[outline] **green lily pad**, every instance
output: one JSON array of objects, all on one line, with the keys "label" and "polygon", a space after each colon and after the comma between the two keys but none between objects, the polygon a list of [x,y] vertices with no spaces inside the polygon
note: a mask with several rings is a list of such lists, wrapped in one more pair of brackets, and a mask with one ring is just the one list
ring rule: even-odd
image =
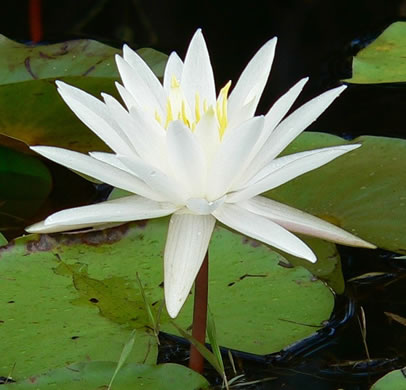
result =
[{"label": "green lily pad", "polygon": [[[70,41],[57,44],[31,47],[14,42],[0,35],[0,133],[23,141],[29,145],[52,145],[87,152],[93,150],[108,150],[107,146],[76,118],[57,93],[54,80],[63,80],[96,96],[103,92],[118,96],[114,84],[119,78],[114,59],[119,50],[92,40],[84,40]],[[140,49],[139,53],[158,76],[162,77],[167,56],[153,49]]]},{"label": "green lily pad", "polygon": [[[303,267],[283,267],[283,258],[264,245],[258,242],[218,226],[214,233],[209,251],[209,304],[215,320],[218,342],[221,346],[261,355],[276,352],[293,343],[315,332],[330,317],[335,299],[328,288]],[[176,322],[182,328],[187,329],[191,324],[193,300],[189,297]],[[163,317],[160,329],[173,333],[173,328]]]},{"label": "green lily pad", "polygon": [[[286,253],[274,248],[275,252],[279,253],[283,257],[290,263],[295,266],[301,266],[305,268],[318,278],[325,282],[338,294],[344,293],[345,284],[341,266],[341,259],[335,244],[330,242],[315,238],[297,234],[313,251],[316,255],[318,260],[313,264],[308,261]],[[108,198],[111,200],[131,195],[131,193],[115,187]],[[334,139],[339,145],[342,140],[341,138],[320,133],[320,140],[324,142],[334,144]],[[301,147],[313,149],[314,138],[304,137]]]},{"label": "green lily pad", "polygon": [[0,246],[3,246],[7,244],[8,242],[7,240],[1,232],[0,235]]},{"label": "green lily pad", "polygon": [[343,80],[350,83],[365,84],[392,83],[406,81],[406,22],[397,22],[392,24],[375,40],[365,48],[359,51],[353,59],[353,74],[351,79]]},{"label": "green lily pad", "polygon": [[406,378],[404,369],[395,370],[390,372],[384,376],[372,385],[371,390],[406,390]]},{"label": "green lily pad", "polygon": [[277,252],[287,260],[294,266],[301,266],[305,268],[318,278],[325,282],[338,294],[342,294],[345,288],[345,284],[341,266],[341,259],[335,244],[317,238],[305,236],[300,234],[296,234],[299,238],[307,244],[317,256],[317,262],[313,263],[298,257],[274,249]]},{"label": "green lily pad", "polygon": [[[3,249],[0,260],[0,273],[7,276],[0,291],[0,316],[4,347],[9,352],[0,356],[0,375],[6,376],[16,361],[14,377],[20,378],[71,362],[86,359],[97,360],[118,358],[120,349],[131,328],[140,330],[134,346],[135,362],[144,359],[151,340],[145,329],[149,319],[136,280],[137,271],[142,282],[147,299],[156,310],[163,298],[162,255],[167,232],[168,218],[160,218],[140,224],[125,225],[105,231],[74,235],[31,235],[18,239]],[[274,352],[314,332],[331,314],[334,298],[329,289],[302,267],[286,268],[277,263],[284,259],[265,246],[217,226],[210,248],[210,305],[215,318],[219,343],[228,347],[258,354]],[[191,323],[192,301],[190,297],[177,322],[184,329]],[[161,316],[162,329],[170,332],[174,330],[166,313]]]},{"label": "green lily pad", "polygon": [[[99,239],[99,246],[88,237],[89,242],[74,246],[72,241],[64,246],[51,237],[26,236],[0,248],[0,272],[3,276],[0,292],[0,329],[2,337],[2,348],[8,352],[0,355],[0,376],[7,376],[11,371],[14,378],[19,380],[38,373],[78,361],[117,360],[133,328],[137,329],[136,346],[128,357],[128,362],[155,362],[157,353],[155,338],[148,332],[143,313],[143,303],[139,293],[125,276],[111,274],[108,263],[103,265],[105,273],[103,280],[97,280],[87,272],[87,263],[83,259],[93,260],[95,267],[99,267],[100,258],[108,256],[113,247],[110,236]],[[68,250],[68,245],[72,245],[77,251],[65,264],[64,250]],[[79,239],[73,236],[69,240]]]},{"label": "green lily pad", "polygon": [[[117,375],[111,390],[127,390],[131,389],[156,390],[170,390],[174,389],[195,390],[208,388],[209,385],[205,378],[193,371],[183,366],[175,364],[151,365],[133,363],[124,365]],[[116,363],[112,362],[82,362],[65,367],[56,369],[46,373],[38,375],[34,375],[24,381],[17,383],[13,383],[1,386],[5,390],[20,390],[41,389],[76,390],[107,389],[108,385],[116,367]]]},{"label": "green lily pad", "polygon": [[33,216],[44,203],[50,193],[52,186],[52,178],[48,169],[38,158],[12,150],[8,148],[0,146],[0,230],[5,233],[14,230],[23,228],[26,224],[27,219]]},{"label": "green lily pad", "polygon": [[[267,193],[266,196],[310,213],[333,223],[356,235],[382,248],[400,253],[406,253],[406,178],[406,140],[382,137],[362,136],[350,142],[336,137],[331,138],[331,143],[347,144],[362,143],[361,147],[343,156],[316,170],[303,175]],[[325,137],[319,141],[318,133],[309,133],[304,134],[292,143],[285,152],[287,154],[307,149],[310,144],[314,147],[326,147],[326,141]]]}]

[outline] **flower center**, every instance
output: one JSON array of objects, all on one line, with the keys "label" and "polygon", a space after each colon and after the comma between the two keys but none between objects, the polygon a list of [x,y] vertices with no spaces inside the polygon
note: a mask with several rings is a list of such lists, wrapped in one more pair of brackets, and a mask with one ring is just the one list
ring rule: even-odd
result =
[{"label": "flower center", "polygon": [[207,215],[211,214],[219,207],[223,204],[226,198],[226,196],[224,196],[214,201],[208,201],[207,199],[201,198],[191,198],[186,201],[186,207],[193,213],[199,215]]},{"label": "flower center", "polygon": [[[201,118],[209,109],[209,107],[206,99],[201,100],[199,93],[195,95],[194,107],[188,103],[183,93],[180,83],[175,76],[172,76],[169,95],[167,100],[166,109],[166,117],[164,122],[156,110],[155,114],[155,118],[166,130],[171,122],[175,120],[180,120],[193,131],[194,131]],[[213,108],[217,119],[220,138],[223,136],[228,124],[227,110],[228,100],[228,92],[232,83],[230,80],[220,91],[218,98],[215,105]]]}]

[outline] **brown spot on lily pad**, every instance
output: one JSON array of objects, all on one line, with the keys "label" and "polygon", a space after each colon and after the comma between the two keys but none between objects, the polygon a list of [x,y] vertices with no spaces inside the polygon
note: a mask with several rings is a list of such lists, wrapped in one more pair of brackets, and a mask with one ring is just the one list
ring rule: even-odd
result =
[{"label": "brown spot on lily pad", "polygon": [[29,377],[29,381],[32,383],[35,383],[37,381],[37,377],[35,376],[31,376],[33,377]]},{"label": "brown spot on lily pad", "polygon": [[85,244],[91,246],[97,246],[107,244],[113,244],[121,240],[125,237],[129,230],[129,224],[125,224],[112,228],[103,230],[93,231],[85,233],[71,234],[64,234],[60,241],[64,245],[76,245]]},{"label": "brown spot on lily pad", "polygon": [[36,252],[49,251],[55,247],[56,243],[55,239],[48,235],[44,234],[45,235],[40,235],[38,240],[35,240],[27,242],[27,248],[28,252]]},{"label": "brown spot on lily pad", "polygon": [[10,242],[5,245],[0,247],[0,259],[3,252],[11,251],[15,245],[15,243],[16,242],[12,241]]},{"label": "brown spot on lily pad", "polygon": [[243,244],[247,244],[255,248],[261,246],[262,244],[258,241],[245,236],[243,236],[242,241]]},{"label": "brown spot on lily pad", "polygon": [[147,225],[149,220],[138,220],[140,221],[135,221],[136,226],[140,228],[146,228]]}]

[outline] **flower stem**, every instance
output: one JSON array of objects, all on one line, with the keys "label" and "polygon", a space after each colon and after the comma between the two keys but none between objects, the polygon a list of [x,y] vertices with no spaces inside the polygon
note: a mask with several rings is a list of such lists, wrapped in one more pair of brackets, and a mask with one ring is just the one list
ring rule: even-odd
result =
[{"label": "flower stem", "polygon": [[[208,252],[207,252],[201,267],[196,278],[195,283],[194,308],[193,317],[193,323],[192,336],[199,342],[204,345],[205,343],[206,331],[207,313],[208,291]],[[189,368],[190,368],[199,373],[203,373],[204,361],[203,357],[195,347],[191,343],[190,352]]]},{"label": "flower stem", "polygon": [[29,0],[29,13],[30,33],[30,37],[33,43],[38,43],[42,38],[43,33],[42,28],[42,17],[41,4],[41,0]]}]

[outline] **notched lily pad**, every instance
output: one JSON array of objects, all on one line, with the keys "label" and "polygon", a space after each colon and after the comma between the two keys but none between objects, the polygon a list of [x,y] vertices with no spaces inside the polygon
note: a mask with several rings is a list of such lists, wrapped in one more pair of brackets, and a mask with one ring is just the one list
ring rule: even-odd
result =
[{"label": "notched lily pad", "polygon": [[75,40],[49,45],[39,45],[33,46],[17,43],[0,34],[0,51],[3,54],[0,58],[0,67],[2,70],[0,78],[0,85],[5,84],[9,84],[31,80],[59,78],[67,76],[118,77],[118,73],[114,65],[113,56],[121,51],[93,40]]},{"label": "notched lily pad", "polygon": [[0,235],[0,246],[3,246],[7,244],[8,242],[7,240],[1,232]]},{"label": "notched lily pad", "polygon": [[[219,345],[260,355],[276,352],[293,343],[314,333],[330,317],[335,299],[327,286],[302,267],[286,267],[279,265],[283,258],[261,243],[220,227],[214,231],[209,252],[209,304],[215,320]],[[190,296],[175,323],[186,329],[191,325],[193,301]],[[166,323],[165,316],[162,320],[162,330],[173,331],[173,327]]]},{"label": "notched lily pad", "polygon": [[284,266],[288,266],[290,264],[294,266],[301,266],[305,268],[318,278],[324,281],[338,294],[342,294],[345,288],[345,284],[341,266],[341,259],[335,244],[320,239],[297,234],[296,235],[310,247],[316,255],[318,259],[316,263],[311,263],[305,260],[283,252],[276,250],[279,253],[290,263]]},{"label": "notched lily pad", "polygon": [[[406,179],[406,140],[382,137],[363,136],[349,142],[332,135],[331,141],[327,145],[336,144],[347,144],[362,143],[361,147],[342,156],[317,170],[305,174],[265,194],[273,199],[310,213],[331,222],[356,235],[382,248],[400,253],[406,253]],[[320,138],[318,133],[307,132],[302,135],[291,144],[285,152],[287,154],[307,149],[310,144],[314,147],[326,147],[326,137]]]},{"label": "notched lily pad", "polygon": [[371,388],[371,390],[406,390],[406,373],[404,368],[399,370],[395,370],[390,372],[377,381]]},{"label": "notched lily pad", "polygon": [[[15,362],[14,376],[18,379],[75,361],[104,359],[113,360],[119,356],[122,343],[127,339],[132,328],[138,329],[131,361],[143,361],[147,355],[150,362],[156,355],[154,339],[149,336],[147,318],[136,279],[137,271],[152,309],[157,311],[163,298],[162,256],[168,225],[168,218],[161,218],[142,223],[133,223],[126,229],[119,227],[102,232],[73,235],[31,235],[18,239],[1,250],[0,273],[7,276],[0,290],[0,315],[4,349],[10,352],[0,355],[0,375],[6,376]],[[278,265],[281,257],[265,246],[218,226],[214,234],[210,248],[210,304],[215,317],[220,344],[233,348],[260,354],[275,352],[289,344],[311,334],[329,318],[335,301],[329,289],[303,268],[285,268]],[[186,329],[191,323],[192,300],[190,297],[177,323]],[[175,331],[165,312],[161,318],[162,328],[167,331]],[[120,238],[109,241],[108,237]]]},{"label": "notched lily pad", "polygon": [[[123,366],[118,373],[112,387],[113,390],[143,389],[144,390],[170,390],[174,389],[197,390],[208,388],[209,385],[205,378],[193,371],[183,366],[175,364],[151,365],[131,363]],[[24,381],[20,382],[1,386],[5,390],[33,390],[41,389],[76,390],[107,389],[109,383],[112,377],[117,364],[113,362],[84,362],[80,363],[76,363],[66,367],[56,369],[40,375],[34,375]]]},{"label": "notched lily pad", "polygon": [[406,81],[406,22],[397,22],[392,24],[382,32],[380,36],[365,48],[359,51],[353,59],[353,74],[351,79],[343,80],[350,83],[365,84],[392,83]]},{"label": "notched lily pad", "polygon": [[[114,360],[119,358],[122,348],[133,328],[137,328],[136,338],[137,344],[128,358],[128,362],[155,362],[157,351],[155,339],[137,314],[130,318],[128,314],[133,306],[124,306],[137,299],[137,295],[127,295],[129,281],[123,275],[114,277],[110,274],[108,265],[104,265],[104,277],[97,279],[86,272],[87,262],[94,258],[96,267],[99,259],[105,257],[111,244],[97,247],[86,244],[77,245],[75,254],[68,257],[70,261],[64,262],[64,248],[56,247],[57,239],[52,238],[47,242],[47,236],[40,237],[33,235],[19,239],[0,249],[0,273],[4,276],[0,293],[0,326],[2,337],[2,346],[8,353],[0,355],[0,376],[7,376],[11,371],[14,378],[20,380],[31,375],[78,361]],[[114,302],[120,296],[121,302]]]},{"label": "notched lily pad", "polygon": [[[108,150],[107,146],[77,119],[58,94],[54,82],[57,79],[65,81],[99,97],[102,91],[118,97],[114,82],[120,78],[113,57],[122,51],[91,40],[79,40],[34,47],[21,44],[0,36],[0,133],[20,140],[29,145],[49,145],[63,147],[83,152],[95,150]],[[162,77],[167,56],[155,50],[146,48],[138,51],[158,77]],[[0,138],[0,143],[7,140]]]}]

